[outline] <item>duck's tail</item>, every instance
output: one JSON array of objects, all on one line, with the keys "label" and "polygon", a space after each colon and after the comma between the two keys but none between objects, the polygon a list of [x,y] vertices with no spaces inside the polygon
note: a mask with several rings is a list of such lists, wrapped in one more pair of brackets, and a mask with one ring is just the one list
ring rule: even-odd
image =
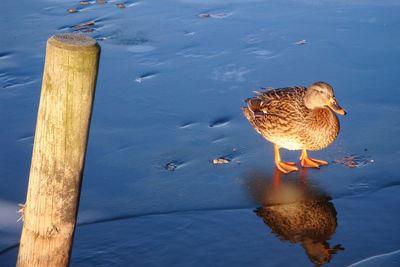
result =
[{"label": "duck's tail", "polygon": [[242,107],[243,112],[246,118],[251,121],[252,120],[256,117],[262,115],[263,115],[263,111],[261,110],[262,104],[262,100],[261,100],[257,98],[249,98],[244,101],[247,105],[247,107]]}]

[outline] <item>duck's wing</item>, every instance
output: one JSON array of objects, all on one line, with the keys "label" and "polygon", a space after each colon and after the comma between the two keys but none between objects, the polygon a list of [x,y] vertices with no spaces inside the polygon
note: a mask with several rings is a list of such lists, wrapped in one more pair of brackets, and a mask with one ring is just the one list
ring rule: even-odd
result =
[{"label": "duck's wing", "polygon": [[250,110],[256,115],[272,116],[285,117],[290,114],[297,111],[301,110],[306,89],[305,87],[288,87],[286,88],[272,89],[268,89],[268,91],[255,91],[256,95],[246,101],[249,110]]}]

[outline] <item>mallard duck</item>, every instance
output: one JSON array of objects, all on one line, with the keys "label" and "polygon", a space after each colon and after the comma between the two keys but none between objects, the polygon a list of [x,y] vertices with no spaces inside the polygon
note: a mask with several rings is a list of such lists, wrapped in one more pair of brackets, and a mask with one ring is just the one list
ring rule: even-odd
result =
[{"label": "mallard duck", "polygon": [[300,163],[302,167],[312,167],[319,168],[319,166],[329,164],[325,161],[311,158],[307,156],[307,150],[320,150],[331,144],[336,138],[339,132],[340,126],[338,118],[334,112],[343,115],[347,114],[336,101],[333,89],[329,84],[322,82],[316,82],[307,88],[299,86],[275,89],[269,88],[264,91],[257,91],[255,96],[246,100],[247,107],[242,108],[245,116],[250,122],[256,131],[261,134],[264,138],[274,144],[275,154],[275,162],[278,169],[285,173],[298,170],[295,163],[281,161],[279,149],[283,148],[291,150],[302,150],[300,158]]}]

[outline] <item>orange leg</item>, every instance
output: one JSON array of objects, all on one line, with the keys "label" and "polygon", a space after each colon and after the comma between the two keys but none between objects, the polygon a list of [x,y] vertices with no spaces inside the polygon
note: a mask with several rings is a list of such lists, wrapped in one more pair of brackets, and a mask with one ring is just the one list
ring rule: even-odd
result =
[{"label": "orange leg", "polygon": [[273,189],[276,191],[278,191],[280,187],[281,181],[281,171],[276,168],[275,169],[274,174],[273,185]]},{"label": "orange leg", "polygon": [[319,168],[320,165],[327,165],[328,163],[328,162],[321,160],[310,158],[307,156],[307,152],[304,148],[300,157],[300,163],[302,167],[310,167]]},{"label": "orange leg", "polygon": [[275,155],[275,162],[276,166],[280,171],[284,173],[288,173],[293,171],[297,171],[298,169],[295,165],[295,163],[293,162],[282,162],[280,157],[279,146],[275,144],[274,143]]}]

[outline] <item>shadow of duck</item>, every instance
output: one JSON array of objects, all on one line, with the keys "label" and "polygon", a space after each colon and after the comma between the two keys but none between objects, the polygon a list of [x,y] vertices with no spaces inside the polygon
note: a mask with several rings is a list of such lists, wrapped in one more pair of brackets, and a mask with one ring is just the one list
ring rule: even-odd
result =
[{"label": "shadow of duck", "polygon": [[333,255],[340,251],[344,250],[340,244],[330,247],[328,241],[335,232],[337,227],[337,212],[329,196],[323,194],[318,189],[307,184],[306,169],[302,169],[301,179],[281,181],[280,171],[276,169],[273,179],[266,179],[259,175],[254,176],[251,180],[250,184],[250,188],[252,195],[262,206],[256,209],[255,212],[272,231],[271,232],[277,235],[281,241],[288,241],[292,243],[300,243],[305,250],[306,254],[311,262],[319,266],[327,263],[331,261]]}]

